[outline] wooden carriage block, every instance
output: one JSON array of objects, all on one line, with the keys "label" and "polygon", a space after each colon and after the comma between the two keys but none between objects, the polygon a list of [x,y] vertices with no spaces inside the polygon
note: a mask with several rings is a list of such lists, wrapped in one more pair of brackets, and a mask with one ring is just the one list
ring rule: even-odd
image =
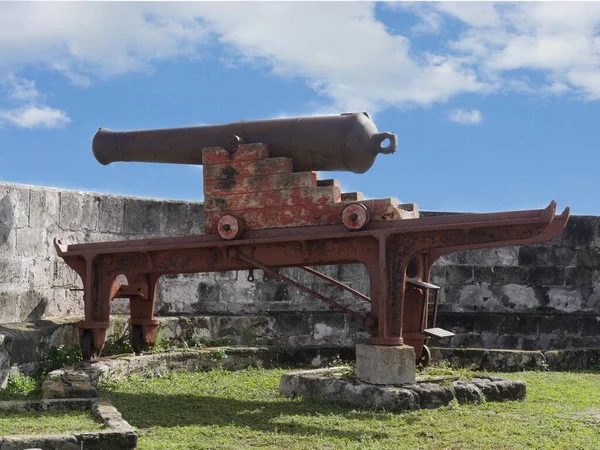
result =
[{"label": "wooden carriage block", "polygon": [[303,188],[317,188],[317,176],[316,172],[296,172],[298,173],[278,174],[263,176],[225,179],[221,180],[204,180],[204,191],[205,201],[214,196],[218,196],[256,192],[263,192],[283,189],[285,190]]},{"label": "wooden carriage block", "polygon": [[347,193],[341,193],[341,201],[361,201],[365,198],[364,197],[363,193],[359,192],[349,192]]},{"label": "wooden carriage block", "polygon": [[379,199],[362,200],[360,203],[364,205],[369,210],[370,220],[372,221],[376,221],[399,220],[403,218],[398,206],[398,200],[394,198],[385,198]]},{"label": "wooden carriage block", "polygon": [[205,180],[215,179],[222,180],[226,180],[236,178],[256,176],[262,176],[285,173],[291,173],[293,169],[293,162],[291,158],[279,157],[281,158],[270,158],[259,160],[241,161],[237,161],[225,164],[204,165],[203,175]]},{"label": "wooden carriage block", "polygon": [[222,147],[216,147],[204,148],[202,152],[202,164],[205,165],[224,164],[236,161],[248,161],[265,159],[269,157],[269,152],[267,144],[257,143],[240,145],[234,153],[230,153]]},{"label": "wooden carriage block", "polygon": [[323,187],[328,186],[335,186],[341,189],[341,183],[339,180],[335,179],[324,179],[320,180],[317,180],[317,186]]},{"label": "wooden carriage block", "polygon": [[259,191],[247,193],[223,195],[213,195],[205,198],[205,211],[219,211],[223,212],[230,211],[232,212],[275,207],[282,207],[299,205],[340,203],[341,199],[341,193],[339,187],[335,186],[328,186],[326,187],[313,187],[289,189],[280,189],[265,191]]},{"label": "wooden carriage block", "polygon": [[[347,203],[342,202],[331,204],[312,204],[273,208],[267,208],[232,212],[244,222],[244,226],[248,230],[310,226],[341,224],[341,213]],[[395,198],[369,200],[361,202],[368,208],[372,221],[398,220],[402,218],[400,212],[396,206],[398,202]],[[208,211],[204,213],[205,233],[216,233],[218,220],[225,213],[220,211]]]}]

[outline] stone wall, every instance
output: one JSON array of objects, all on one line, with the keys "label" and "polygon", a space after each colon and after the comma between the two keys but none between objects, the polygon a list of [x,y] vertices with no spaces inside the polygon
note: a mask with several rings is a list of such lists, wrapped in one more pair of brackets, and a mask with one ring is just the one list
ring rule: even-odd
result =
[{"label": "stone wall", "polygon": [[203,225],[203,207],[201,203],[165,201],[44,188],[14,184],[0,183],[0,323],[31,321],[47,317],[58,317],[82,315],[82,293],[70,289],[81,288],[80,278],[57,257],[53,244],[54,237],[59,237],[68,243],[133,239],[142,237],[169,236],[201,232]]},{"label": "stone wall", "polygon": [[[444,286],[438,324],[458,333],[451,341],[436,341],[436,345],[539,349],[591,346],[600,346],[600,218],[577,216],[571,219],[562,235],[546,245],[507,248],[455,253],[442,258],[435,264],[433,282]],[[81,284],[78,278],[55,254],[51,241],[59,236],[67,243],[129,239],[143,237],[183,235],[202,232],[202,204],[133,198],[0,183],[0,322],[31,321],[48,317],[76,316],[82,313],[81,292],[68,289]],[[353,321],[302,292],[274,280],[263,280],[261,271],[256,270],[254,283],[247,281],[247,272],[233,272],[165,277],[160,281],[157,309],[161,316],[216,316],[295,317],[301,323],[303,313],[312,319],[302,322],[295,339],[286,339],[288,345],[337,345],[347,341],[358,328]],[[354,309],[367,311],[367,304],[297,269],[284,269],[284,273],[327,295],[337,296]],[[368,294],[368,281],[362,265],[320,267],[322,271],[345,282],[355,289]],[[119,301],[112,306],[115,313],[127,312],[127,302]]]}]

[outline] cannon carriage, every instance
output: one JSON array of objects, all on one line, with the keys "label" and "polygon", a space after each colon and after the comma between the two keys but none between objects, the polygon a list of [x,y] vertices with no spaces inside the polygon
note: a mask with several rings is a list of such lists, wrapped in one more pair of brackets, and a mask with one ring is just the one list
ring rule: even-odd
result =
[{"label": "cannon carriage", "polygon": [[[94,138],[93,152],[102,165],[118,161],[166,162],[203,165],[205,210],[204,219],[205,235],[66,245],[59,240],[54,243],[58,253],[82,278],[84,286],[85,320],[79,324],[82,350],[87,360],[99,355],[104,344],[111,303],[114,298],[130,298],[133,347],[138,353],[146,350],[155,342],[159,321],[153,316],[157,284],[161,275],[236,270],[261,270],[269,277],[289,284],[360,320],[371,333],[369,344],[392,346],[406,344],[414,347],[416,358],[425,364],[431,359],[426,345],[431,337],[451,337],[453,333],[436,327],[440,288],[430,282],[431,265],[442,255],[453,251],[544,242],[559,234],[569,217],[568,208],[558,217],[554,201],[546,209],[485,214],[468,214],[420,218],[417,204],[400,204],[394,198],[366,199],[358,192],[344,193],[338,180],[318,179],[317,171],[344,170],[362,173],[370,168],[379,154],[390,154],[396,152],[397,138],[393,133],[379,133],[366,112],[334,116],[256,121],[208,127],[122,132],[101,129]],[[357,312],[279,273],[277,268],[296,267],[352,293],[370,305],[368,314]],[[359,263],[367,268],[371,292],[367,296],[315,270],[310,266]],[[125,275],[129,283],[122,286],[117,280],[117,275]]]}]

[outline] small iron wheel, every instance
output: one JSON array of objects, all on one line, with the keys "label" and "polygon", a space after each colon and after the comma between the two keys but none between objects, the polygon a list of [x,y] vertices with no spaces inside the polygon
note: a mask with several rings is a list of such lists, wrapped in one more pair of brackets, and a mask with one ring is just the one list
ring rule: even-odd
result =
[{"label": "small iron wheel", "polygon": [[236,217],[228,214],[221,217],[218,222],[217,227],[217,231],[220,237],[226,240],[236,239],[240,237],[244,230],[243,224],[241,220]]},{"label": "small iron wheel", "polygon": [[150,344],[146,340],[144,334],[143,325],[135,324],[131,324],[131,332],[132,340],[131,338],[132,347],[137,356],[143,352],[147,352],[150,348]]},{"label": "small iron wheel", "polygon": [[426,367],[430,364],[431,360],[431,352],[429,348],[425,345],[424,345],[422,350],[421,355],[416,364]]},{"label": "small iron wheel", "polygon": [[97,359],[99,352],[95,348],[94,335],[92,330],[87,329],[83,330],[80,339],[80,345],[84,361],[93,361]]},{"label": "small iron wheel", "polygon": [[346,227],[348,229],[353,231],[363,229],[368,223],[370,219],[368,210],[363,204],[359,203],[351,203],[344,208],[342,212],[342,222]]}]

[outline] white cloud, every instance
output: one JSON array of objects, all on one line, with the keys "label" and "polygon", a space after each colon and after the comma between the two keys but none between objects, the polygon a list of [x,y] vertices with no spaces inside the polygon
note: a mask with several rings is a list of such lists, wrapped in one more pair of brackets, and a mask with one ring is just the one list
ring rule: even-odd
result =
[{"label": "white cloud", "polygon": [[86,85],[98,78],[104,78],[134,71],[150,71],[152,61],[196,54],[198,43],[206,38],[206,32],[197,14],[193,13],[193,4],[70,2],[59,3],[53,2],[2,2],[0,6],[0,70],[15,70],[30,66],[58,71],[79,85]]},{"label": "white cloud", "polygon": [[472,125],[480,123],[483,119],[483,116],[480,110],[474,109],[468,110],[457,108],[451,111],[447,114],[448,120],[457,123],[465,125]]},{"label": "white cloud", "polygon": [[165,59],[202,57],[204,50],[217,41],[227,49],[229,62],[267,67],[275,76],[300,77],[336,109],[353,110],[381,110],[392,106],[427,105],[444,100],[463,92],[478,92],[484,87],[472,70],[451,57],[441,55],[437,63],[411,54],[410,42],[404,35],[390,32],[375,16],[375,5],[371,3],[282,3],[272,2],[250,3],[85,3],[0,3],[0,70],[17,72],[28,66],[60,72],[78,86],[86,86],[99,80],[133,71],[150,72],[154,62]]},{"label": "white cloud", "polygon": [[[17,77],[25,69],[51,70],[62,74],[77,86],[84,87],[105,79],[132,72],[151,73],[156,61],[200,58],[220,44],[220,62],[234,66],[251,65],[268,71],[274,76],[299,78],[323,97],[323,108],[333,110],[367,110],[374,113],[391,107],[426,106],[445,101],[463,93],[485,94],[502,90],[512,90],[529,95],[574,95],[590,100],[600,98],[600,34],[600,4],[540,2],[508,3],[468,2],[404,3],[398,8],[388,6],[385,14],[414,14],[421,22],[401,28],[389,28],[379,20],[373,3],[359,2],[196,2],[192,3],[0,2],[0,79],[12,100],[22,103],[12,107],[11,118],[27,107],[50,112],[34,83]],[[440,45],[436,51],[413,46],[409,37],[437,32]],[[451,36],[443,32],[450,21],[460,22],[459,33]],[[17,80],[10,88],[9,76],[15,76]]]},{"label": "white cloud", "polygon": [[[20,128],[57,128],[62,127],[69,123],[71,120],[65,112],[57,109],[46,106],[44,96],[40,94],[35,85],[35,81],[17,77],[13,74],[9,74],[4,81],[4,88],[7,94],[8,99],[4,108],[0,108],[0,126],[6,124]],[[7,106],[12,103],[11,107]]]},{"label": "white cloud", "polygon": [[71,121],[65,112],[45,106],[40,107],[32,105],[10,110],[0,110],[0,123],[5,122],[20,128],[55,128],[64,126]]},{"label": "white cloud", "polygon": [[[465,2],[460,4],[446,3],[431,4],[433,9],[449,18],[461,21],[466,27],[460,36],[447,44],[449,49],[472,59],[472,67],[481,78],[492,83],[495,79],[496,89],[511,89],[517,86],[517,91],[543,95],[572,93],[590,100],[600,98],[600,83],[597,78],[600,70],[600,4],[584,2],[531,2],[498,4]],[[524,89],[523,80],[515,80],[515,72],[530,71],[528,89]]]},{"label": "white cloud", "polygon": [[16,77],[13,73],[5,79],[5,88],[12,99],[18,101],[32,101],[37,99],[40,95],[35,86],[35,81]]}]

